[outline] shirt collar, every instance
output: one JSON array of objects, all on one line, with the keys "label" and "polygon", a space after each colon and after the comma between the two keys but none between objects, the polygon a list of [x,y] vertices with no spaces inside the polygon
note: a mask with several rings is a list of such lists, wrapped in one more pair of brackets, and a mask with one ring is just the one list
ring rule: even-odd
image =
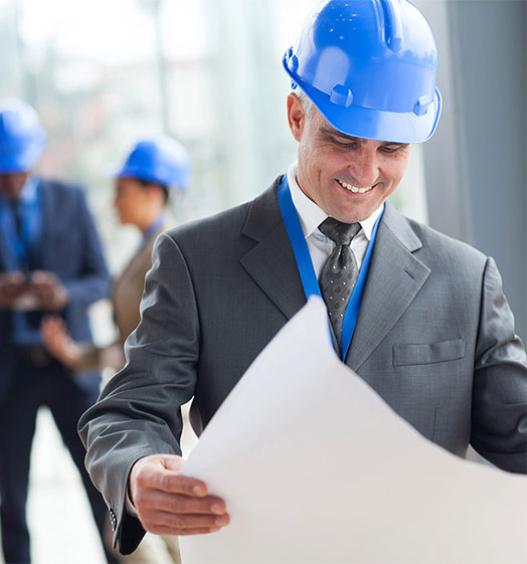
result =
[{"label": "shirt collar", "polygon": [[[292,199],[300,219],[301,226],[306,239],[312,235],[318,233],[318,226],[329,216],[301,190],[296,178],[297,164],[296,162],[290,165],[287,174],[287,178],[291,193]],[[368,241],[371,239],[372,231],[376,221],[382,211],[383,207],[381,204],[367,219],[360,222],[362,232]]]},{"label": "shirt collar", "polygon": [[288,169],[287,178],[290,189],[293,202],[298,214],[304,235],[307,238],[317,231],[319,225],[328,217],[326,213],[302,191],[296,179],[297,164],[293,162]]},{"label": "shirt collar", "polygon": [[156,233],[161,229],[164,223],[164,217],[165,216],[161,215],[144,231],[142,239],[143,243],[147,241]]}]

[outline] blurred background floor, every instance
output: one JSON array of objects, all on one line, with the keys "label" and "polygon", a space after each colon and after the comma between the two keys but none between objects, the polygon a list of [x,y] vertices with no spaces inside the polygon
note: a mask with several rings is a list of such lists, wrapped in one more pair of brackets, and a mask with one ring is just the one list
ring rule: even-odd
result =
[{"label": "blurred background floor", "polygon": [[60,436],[47,409],[41,409],[38,416],[36,433],[33,445],[28,510],[28,517],[32,541],[32,557],[34,564],[104,564],[104,558],[90,510],[78,473],[68,453],[62,444]]},{"label": "blurred background floor", "polygon": [[[33,564],[104,564],[104,558],[90,510],[78,473],[69,455],[62,443],[51,416],[47,409],[41,409],[38,416],[36,433],[33,445],[30,490],[28,505],[28,517],[32,541],[32,554]],[[191,449],[195,441],[192,433],[187,429],[183,439],[186,453]],[[0,550],[0,562],[3,562]]]}]

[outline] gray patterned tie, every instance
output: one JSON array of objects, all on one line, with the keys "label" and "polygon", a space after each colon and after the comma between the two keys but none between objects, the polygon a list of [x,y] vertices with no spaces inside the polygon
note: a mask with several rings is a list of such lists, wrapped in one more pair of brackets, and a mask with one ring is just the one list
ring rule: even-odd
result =
[{"label": "gray patterned tie", "polygon": [[330,217],[319,225],[319,230],[330,239],[335,242],[335,248],[322,267],[319,279],[322,295],[325,301],[337,341],[340,346],[343,320],[346,308],[358,275],[358,266],[354,255],[350,248],[350,244],[361,228],[359,223],[346,224]]}]

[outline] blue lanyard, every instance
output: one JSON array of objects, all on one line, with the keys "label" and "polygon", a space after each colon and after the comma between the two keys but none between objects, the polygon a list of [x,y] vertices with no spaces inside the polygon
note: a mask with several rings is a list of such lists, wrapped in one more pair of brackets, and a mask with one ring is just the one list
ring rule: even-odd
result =
[{"label": "blue lanyard", "polygon": [[[322,297],[321,292],[309,251],[296,209],[293,202],[286,176],[284,176],[278,189],[278,202],[283,221],[293,250],[297,267],[303,287],[306,299],[313,295]],[[368,245],[354,289],[347,306],[343,322],[341,341],[341,360],[345,360],[349,350],[356,327],[366,280],[372,256],[379,224],[384,208],[373,226],[371,239]]]}]

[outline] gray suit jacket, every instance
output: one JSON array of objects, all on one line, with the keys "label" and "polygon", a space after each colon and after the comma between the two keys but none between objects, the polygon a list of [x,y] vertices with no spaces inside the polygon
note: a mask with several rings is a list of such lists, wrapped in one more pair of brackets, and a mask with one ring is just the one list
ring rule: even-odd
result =
[{"label": "gray suit jacket", "polygon": [[[166,233],[158,239],[142,303],[142,322],[126,343],[127,366],[109,382],[98,403],[81,418],[80,432],[87,449],[87,468],[110,507],[119,547],[124,554],[134,549],[143,533],[140,523],[125,512],[126,481],[132,464],[140,457],[155,453],[180,453],[181,418],[179,406],[194,396],[192,420],[199,433],[253,360],[279,330],[305,303],[303,290],[276,201],[276,184],[252,202]],[[355,336],[346,362],[398,412],[427,438],[462,457],[470,443],[488,460],[509,471],[527,472],[527,361],[523,346],[514,333],[513,317],[501,289],[501,280],[494,261],[469,246],[408,220],[388,204],[380,225]]]}]

